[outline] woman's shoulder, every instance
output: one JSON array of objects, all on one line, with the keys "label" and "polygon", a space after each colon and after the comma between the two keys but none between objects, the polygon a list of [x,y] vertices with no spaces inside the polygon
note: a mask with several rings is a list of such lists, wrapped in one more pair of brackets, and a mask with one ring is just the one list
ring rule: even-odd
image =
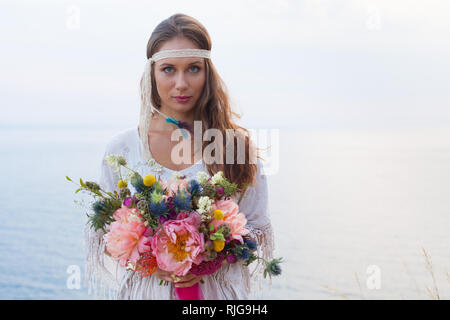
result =
[{"label": "woman's shoulder", "polygon": [[111,154],[115,153],[118,154],[122,154],[129,151],[130,147],[134,145],[137,135],[137,127],[131,127],[126,129],[125,129],[116,133],[110,137],[106,144],[106,153]]}]

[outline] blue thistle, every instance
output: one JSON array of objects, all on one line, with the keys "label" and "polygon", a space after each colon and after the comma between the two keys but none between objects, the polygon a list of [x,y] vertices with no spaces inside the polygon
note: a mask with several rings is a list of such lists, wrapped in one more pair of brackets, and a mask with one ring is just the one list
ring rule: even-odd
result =
[{"label": "blue thistle", "polygon": [[282,262],[282,258],[278,258],[280,259],[273,259],[272,261],[268,262],[266,260],[266,267],[264,271],[264,277],[265,279],[268,274],[270,278],[272,276],[277,276],[281,274],[281,268],[279,265],[280,262]]},{"label": "blue thistle", "polygon": [[159,217],[163,215],[167,212],[168,208],[165,202],[163,201],[159,202],[155,202],[157,203],[151,202],[150,201],[149,206],[151,213],[152,213],[156,216]]},{"label": "blue thistle", "polygon": [[237,251],[236,254],[237,257],[245,261],[249,259],[251,255],[251,253],[249,249],[247,247],[243,246],[239,246]]},{"label": "blue thistle", "polygon": [[92,208],[95,213],[98,214],[105,214],[106,208],[107,210],[106,202],[103,200],[99,200],[92,204]]},{"label": "blue thistle", "polygon": [[182,192],[178,191],[174,198],[173,197],[173,201],[175,205],[179,211],[187,211],[191,209],[192,208],[191,197],[183,190]]},{"label": "blue thistle", "polygon": [[257,242],[253,240],[246,238],[244,238],[244,242],[250,251],[255,251],[257,248]]},{"label": "blue thistle", "polygon": [[105,230],[104,227],[114,221],[112,214],[121,206],[121,202],[119,199],[118,201],[109,199],[104,199],[96,201],[92,205],[92,209],[94,213],[90,215],[88,214],[89,221],[91,225],[95,230],[101,229]]},{"label": "blue thistle", "polygon": [[167,205],[163,199],[163,195],[157,191],[153,191],[150,196],[149,206],[150,210],[155,216],[159,217],[165,214],[169,209],[168,205]]},{"label": "blue thistle", "polygon": [[201,193],[203,189],[199,182],[196,180],[190,180],[188,188],[187,188],[189,192],[192,196],[195,196]]}]

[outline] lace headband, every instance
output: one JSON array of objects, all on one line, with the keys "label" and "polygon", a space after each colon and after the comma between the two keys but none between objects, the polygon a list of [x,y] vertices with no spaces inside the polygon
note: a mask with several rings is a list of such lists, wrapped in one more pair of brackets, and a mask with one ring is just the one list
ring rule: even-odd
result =
[{"label": "lace headband", "polygon": [[[152,57],[147,60],[142,78],[140,83],[141,95],[141,107],[139,123],[139,133],[141,142],[142,154],[145,161],[150,160],[150,156],[148,138],[148,134],[151,114],[152,116],[156,111],[165,118],[166,122],[171,123],[182,129],[187,129],[187,124],[166,115],[153,106],[151,102],[151,69],[154,62],[167,58],[192,57],[210,58],[210,51],[202,49],[176,49],[172,50],[163,50],[155,53]],[[182,130],[183,138],[187,138],[185,132]]]},{"label": "lace headband", "polygon": [[165,50],[157,52],[150,58],[148,59],[152,62],[154,62],[167,58],[188,57],[195,57],[210,58],[210,52],[209,50],[199,49],[178,49],[174,50]]}]

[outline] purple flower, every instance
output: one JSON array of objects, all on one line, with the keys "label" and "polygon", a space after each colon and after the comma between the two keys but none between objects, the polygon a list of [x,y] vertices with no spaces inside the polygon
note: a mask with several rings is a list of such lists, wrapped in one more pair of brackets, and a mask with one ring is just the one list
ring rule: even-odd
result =
[{"label": "purple flower", "polygon": [[167,221],[170,220],[165,216],[160,216],[159,220],[161,224],[162,224]]},{"label": "purple flower", "polygon": [[168,197],[170,198],[167,198],[166,203],[168,208],[171,209],[175,208],[175,205],[172,200],[174,199],[172,197]]},{"label": "purple flower", "polygon": [[128,207],[131,207],[132,205],[132,198],[128,197],[126,199],[125,197],[123,204]]},{"label": "purple flower", "polygon": [[232,254],[231,254],[227,256],[227,261],[231,264],[235,263],[237,260],[237,258]]},{"label": "purple flower", "polygon": [[221,254],[218,254],[217,258],[211,261],[205,261],[199,264],[200,265],[192,264],[190,271],[191,273],[198,276],[203,276],[211,274],[215,272],[221,268],[222,267],[222,263],[225,259],[225,255],[223,253],[219,253]]},{"label": "purple flower", "polygon": [[216,189],[219,196],[223,196],[225,192],[223,187],[219,186],[216,188]]},{"label": "purple flower", "polygon": [[171,209],[169,212],[169,219],[174,220],[177,218],[177,213],[175,209]]}]

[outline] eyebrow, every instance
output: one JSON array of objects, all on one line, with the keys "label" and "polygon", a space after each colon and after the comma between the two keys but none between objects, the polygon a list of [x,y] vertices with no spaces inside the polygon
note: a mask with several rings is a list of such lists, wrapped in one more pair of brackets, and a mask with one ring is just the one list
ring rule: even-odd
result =
[{"label": "eyebrow", "polygon": [[[190,65],[198,63],[202,63],[200,62],[202,61],[198,60],[190,63],[188,64]],[[160,66],[168,65],[169,66],[173,66],[173,64],[165,63],[161,64]]]}]

